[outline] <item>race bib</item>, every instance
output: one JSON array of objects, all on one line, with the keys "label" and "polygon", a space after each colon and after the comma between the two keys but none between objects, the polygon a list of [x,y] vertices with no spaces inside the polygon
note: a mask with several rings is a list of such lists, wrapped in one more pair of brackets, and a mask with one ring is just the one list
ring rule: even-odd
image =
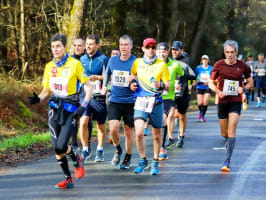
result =
[{"label": "race bib", "polygon": [[[175,93],[180,93],[181,91],[182,90],[175,89]],[[179,84],[179,80],[175,80],[175,86]]]},{"label": "race bib", "polygon": [[58,77],[51,77],[49,83],[50,88],[53,93],[57,96],[59,96],[63,97],[68,96],[68,83],[69,79],[68,78]]},{"label": "race bib", "polygon": [[91,82],[91,83],[93,90],[92,94],[96,94],[101,92],[101,81],[99,80],[98,80]]},{"label": "race bib", "polygon": [[264,69],[258,69],[258,76],[264,76],[265,74]]},{"label": "race bib", "polygon": [[137,97],[135,104],[134,109],[142,111],[149,113],[151,113],[155,102],[155,97],[150,97],[151,96],[147,97]]},{"label": "race bib", "polygon": [[168,91],[164,90],[163,89],[162,95],[167,95],[168,93]]},{"label": "race bib", "polygon": [[239,86],[239,81],[229,80],[225,79],[224,81],[223,92],[227,94],[228,95],[237,96],[238,94],[237,90]]},{"label": "race bib", "polygon": [[210,74],[206,73],[201,73],[200,76],[200,82],[207,83],[209,82],[210,78]]},{"label": "race bib", "polygon": [[129,80],[128,82],[129,76],[129,72],[127,71],[114,70],[112,74],[112,83],[114,86],[127,87],[129,86]]}]

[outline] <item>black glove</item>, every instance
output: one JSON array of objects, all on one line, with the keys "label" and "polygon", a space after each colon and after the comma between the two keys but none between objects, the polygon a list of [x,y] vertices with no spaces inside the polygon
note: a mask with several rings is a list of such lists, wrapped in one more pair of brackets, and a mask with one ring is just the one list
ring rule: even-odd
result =
[{"label": "black glove", "polygon": [[77,119],[82,115],[86,108],[82,106],[78,106],[80,107],[73,113],[73,118],[76,119]]},{"label": "black glove", "polygon": [[29,99],[31,105],[36,104],[40,102],[40,98],[38,96],[35,92],[33,92],[33,96],[30,96]]}]

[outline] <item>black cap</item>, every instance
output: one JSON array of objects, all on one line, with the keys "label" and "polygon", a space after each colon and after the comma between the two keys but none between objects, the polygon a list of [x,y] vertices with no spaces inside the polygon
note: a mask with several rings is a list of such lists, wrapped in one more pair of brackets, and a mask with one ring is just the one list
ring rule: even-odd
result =
[{"label": "black cap", "polygon": [[162,42],[157,45],[157,50],[169,50],[169,47],[167,43],[166,42]]},{"label": "black cap", "polygon": [[173,41],[172,46],[171,48],[174,49],[178,50],[183,49],[183,43],[180,41]]},{"label": "black cap", "polygon": [[251,54],[249,54],[248,57],[253,57],[253,55]]}]

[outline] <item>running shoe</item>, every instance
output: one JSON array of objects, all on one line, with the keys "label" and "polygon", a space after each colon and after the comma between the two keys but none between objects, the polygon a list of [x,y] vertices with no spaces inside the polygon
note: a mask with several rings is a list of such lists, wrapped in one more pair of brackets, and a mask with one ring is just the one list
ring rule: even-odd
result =
[{"label": "running shoe", "polygon": [[152,175],[159,175],[160,174],[159,167],[159,161],[158,160],[154,161],[156,160],[152,160],[151,168],[150,173]]},{"label": "running shoe", "polygon": [[104,151],[102,150],[96,150],[96,153],[95,162],[104,162]]},{"label": "running shoe", "polygon": [[197,119],[201,119],[202,116],[200,111],[199,110],[197,117]]},{"label": "running shoe", "polygon": [[139,162],[138,167],[135,168],[134,171],[135,174],[141,174],[144,170],[149,168],[148,160],[142,159],[140,159]]},{"label": "running shoe", "polygon": [[78,156],[78,160],[74,162],[74,166],[75,178],[78,179],[84,177],[86,172],[83,166],[83,163],[82,158],[79,154]]},{"label": "running shoe", "polygon": [[184,144],[184,138],[179,137],[176,145],[177,147],[182,148]]},{"label": "running shoe", "polygon": [[257,105],[258,108],[262,107],[261,106],[261,102],[258,102]]},{"label": "running shoe", "polygon": [[124,160],[120,166],[120,169],[129,169],[130,168],[131,160],[130,162],[130,157],[126,155],[124,159]]},{"label": "running shoe", "polygon": [[146,127],[144,130],[144,136],[148,136],[148,129]]},{"label": "running shoe", "polygon": [[244,102],[242,106],[243,108],[243,110],[247,110],[248,106],[248,104]]},{"label": "running shoe", "polygon": [[166,149],[170,149],[174,147],[175,146],[175,142],[174,139],[170,139],[169,137],[167,144],[165,145]]},{"label": "running shoe", "polygon": [[113,166],[117,166],[120,162],[120,157],[122,153],[122,151],[120,152],[116,151],[114,154],[114,155],[111,162]]},{"label": "running shoe", "polygon": [[73,178],[71,177],[65,177],[65,180],[62,181],[56,184],[55,187],[57,189],[62,189],[73,188],[74,186],[73,182]]},{"label": "running shoe", "polygon": [[206,120],[205,116],[202,116],[201,118],[201,122],[206,122]]},{"label": "running shoe", "polygon": [[159,157],[159,161],[167,160],[168,158],[167,154],[167,150],[165,148],[161,148],[160,151]]},{"label": "running shoe", "polygon": [[221,169],[222,171],[229,172],[231,171],[230,166],[230,160],[228,159],[226,160],[225,160],[222,168]]},{"label": "running shoe", "polygon": [[262,102],[265,102],[266,96],[264,95],[262,95]]},{"label": "running shoe", "polygon": [[83,162],[84,165],[91,156],[92,156],[90,147],[89,146],[88,151],[84,150],[82,150],[81,154]]}]

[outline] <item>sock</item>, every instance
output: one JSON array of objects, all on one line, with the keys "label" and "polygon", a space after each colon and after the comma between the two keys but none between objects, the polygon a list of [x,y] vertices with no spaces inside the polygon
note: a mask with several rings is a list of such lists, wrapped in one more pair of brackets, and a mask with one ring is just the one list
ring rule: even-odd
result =
[{"label": "sock", "polygon": [[71,177],[70,170],[69,172],[68,162],[66,156],[65,156],[61,159],[56,161],[58,162],[58,163],[61,167],[65,176],[68,178]]},{"label": "sock", "polygon": [[198,108],[200,112],[201,115],[202,113],[202,105],[198,105]]},{"label": "sock", "polygon": [[131,159],[131,154],[126,153],[125,159],[124,160],[130,161]]},{"label": "sock", "polygon": [[67,155],[71,158],[73,162],[76,162],[78,160],[78,156],[76,156],[71,147],[71,152],[68,154]]},{"label": "sock", "polygon": [[179,138],[184,139],[184,136],[179,136]]},{"label": "sock", "polygon": [[103,147],[97,146],[97,151],[103,151]]},{"label": "sock", "polygon": [[228,137],[227,141],[226,142],[226,160],[230,160],[235,146],[235,138],[231,137]]},{"label": "sock", "polygon": [[164,133],[163,138],[162,147],[165,148],[165,145],[167,133],[167,126],[165,126],[164,129]]},{"label": "sock", "polygon": [[84,151],[88,151],[88,146],[85,147],[85,145],[82,150]]},{"label": "sock", "polygon": [[116,151],[120,153],[122,152],[122,148],[121,148],[120,144],[116,146]]},{"label": "sock", "polygon": [[202,113],[202,116],[205,116],[207,109],[208,106],[206,105],[201,106],[203,107],[202,111],[203,109]]}]

